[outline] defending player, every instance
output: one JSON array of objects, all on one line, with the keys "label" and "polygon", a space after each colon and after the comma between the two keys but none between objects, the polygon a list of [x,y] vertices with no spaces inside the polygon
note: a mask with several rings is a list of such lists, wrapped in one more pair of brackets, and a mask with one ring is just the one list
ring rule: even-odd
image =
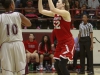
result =
[{"label": "defending player", "polygon": [[25,26],[31,26],[31,24],[30,20],[29,20],[21,14],[17,12],[14,12],[15,6],[14,1],[12,0],[2,0],[1,2],[6,11],[6,12],[0,15],[0,37],[1,53],[1,63],[2,71],[2,75],[14,75],[15,71],[18,75],[24,75],[25,73],[26,60],[25,49],[22,41],[23,41],[22,35],[21,24],[23,24]]},{"label": "defending player", "polygon": [[58,74],[59,75],[70,75],[69,71],[67,70],[66,65],[68,61],[72,60],[73,56],[74,46],[74,40],[70,31],[71,18],[70,14],[68,10],[69,10],[69,4],[68,0],[58,0],[58,2],[56,4],[56,8],[55,8],[53,3],[52,0],[48,0],[49,5],[50,9],[50,11],[43,9],[42,0],[39,0],[38,5],[39,12],[44,15],[54,17],[53,24],[54,24],[55,34],[58,42],[54,56],[55,60],[56,60],[55,64],[55,68]]}]

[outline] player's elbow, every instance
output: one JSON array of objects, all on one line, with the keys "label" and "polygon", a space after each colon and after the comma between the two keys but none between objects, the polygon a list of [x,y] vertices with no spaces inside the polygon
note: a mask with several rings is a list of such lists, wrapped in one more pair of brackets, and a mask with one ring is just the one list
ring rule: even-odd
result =
[{"label": "player's elbow", "polygon": [[39,7],[38,10],[39,13],[41,13],[43,9]]},{"label": "player's elbow", "polygon": [[39,13],[43,14],[43,11],[41,10],[39,10]]},{"label": "player's elbow", "polygon": [[42,14],[40,10],[39,9],[39,13],[41,13]]},{"label": "player's elbow", "polygon": [[29,23],[27,27],[29,27],[33,24],[30,23],[30,25]]},{"label": "player's elbow", "polygon": [[30,27],[32,24],[30,21],[27,23],[27,27]]},{"label": "player's elbow", "polygon": [[24,26],[29,27],[32,25],[30,21],[31,20],[27,21],[28,22],[24,23]]},{"label": "player's elbow", "polygon": [[50,8],[51,11],[55,10],[53,9],[55,8]]}]

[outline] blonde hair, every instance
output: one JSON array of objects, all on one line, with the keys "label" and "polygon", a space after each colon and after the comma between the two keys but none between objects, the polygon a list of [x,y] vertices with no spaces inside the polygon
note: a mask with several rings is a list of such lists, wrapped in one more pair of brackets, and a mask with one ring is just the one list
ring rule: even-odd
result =
[{"label": "blonde hair", "polygon": [[69,5],[69,1],[67,0],[62,0],[62,3],[66,4],[65,5],[65,10],[69,10],[70,9]]}]

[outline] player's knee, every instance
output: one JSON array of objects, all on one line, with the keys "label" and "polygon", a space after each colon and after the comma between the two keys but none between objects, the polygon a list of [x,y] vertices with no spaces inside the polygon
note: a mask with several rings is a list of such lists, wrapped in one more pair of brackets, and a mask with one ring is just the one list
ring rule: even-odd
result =
[{"label": "player's knee", "polygon": [[35,55],[35,56],[38,60],[39,58],[39,56],[37,52]]},{"label": "player's knee", "polygon": [[51,60],[54,56],[53,54],[50,54],[50,55]]},{"label": "player's knee", "polygon": [[35,54],[36,58],[40,58],[39,57],[38,53]]},{"label": "player's knee", "polygon": [[40,56],[40,59],[43,59],[44,57],[44,55],[42,53]]},{"label": "player's knee", "polygon": [[39,57],[38,53],[35,53],[35,56],[38,57]]},{"label": "player's knee", "polygon": [[26,58],[30,58],[31,56],[30,52],[29,54],[28,52],[26,55]]}]

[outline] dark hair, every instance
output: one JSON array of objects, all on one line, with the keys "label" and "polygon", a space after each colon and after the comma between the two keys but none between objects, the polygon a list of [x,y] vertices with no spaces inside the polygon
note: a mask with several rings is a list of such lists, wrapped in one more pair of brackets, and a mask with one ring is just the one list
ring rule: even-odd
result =
[{"label": "dark hair", "polygon": [[27,0],[26,4],[27,3],[28,5],[28,2],[32,2],[30,3],[33,4],[33,1],[31,0]]},{"label": "dark hair", "polygon": [[82,18],[84,15],[88,17],[86,18],[89,18],[88,14],[84,14],[83,13]]},{"label": "dark hair", "polygon": [[62,0],[62,3],[65,3],[65,10],[69,10],[70,9],[69,2],[68,0]]},{"label": "dark hair", "polygon": [[56,8],[56,4],[58,0],[53,0],[54,5]]},{"label": "dark hair", "polygon": [[8,9],[10,6],[12,2],[12,0],[1,0],[2,6],[6,9]]},{"label": "dark hair", "polygon": [[41,43],[41,48],[40,46],[41,50],[43,50],[45,46],[44,37],[47,36],[47,40],[48,38],[47,43],[47,47],[48,49],[46,50],[51,50],[51,43],[50,39],[48,35],[44,35],[42,38]]},{"label": "dark hair", "polygon": [[85,5],[87,10],[87,8],[88,8],[86,4],[83,4],[82,7]]},{"label": "dark hair", "polygon": [[[77,0],[75,0],[74,3],[74,8],[81,8],[80,7],[80,2]],[[79,3],[78,7],[77,7],[75,3],[77,1]]]}]

